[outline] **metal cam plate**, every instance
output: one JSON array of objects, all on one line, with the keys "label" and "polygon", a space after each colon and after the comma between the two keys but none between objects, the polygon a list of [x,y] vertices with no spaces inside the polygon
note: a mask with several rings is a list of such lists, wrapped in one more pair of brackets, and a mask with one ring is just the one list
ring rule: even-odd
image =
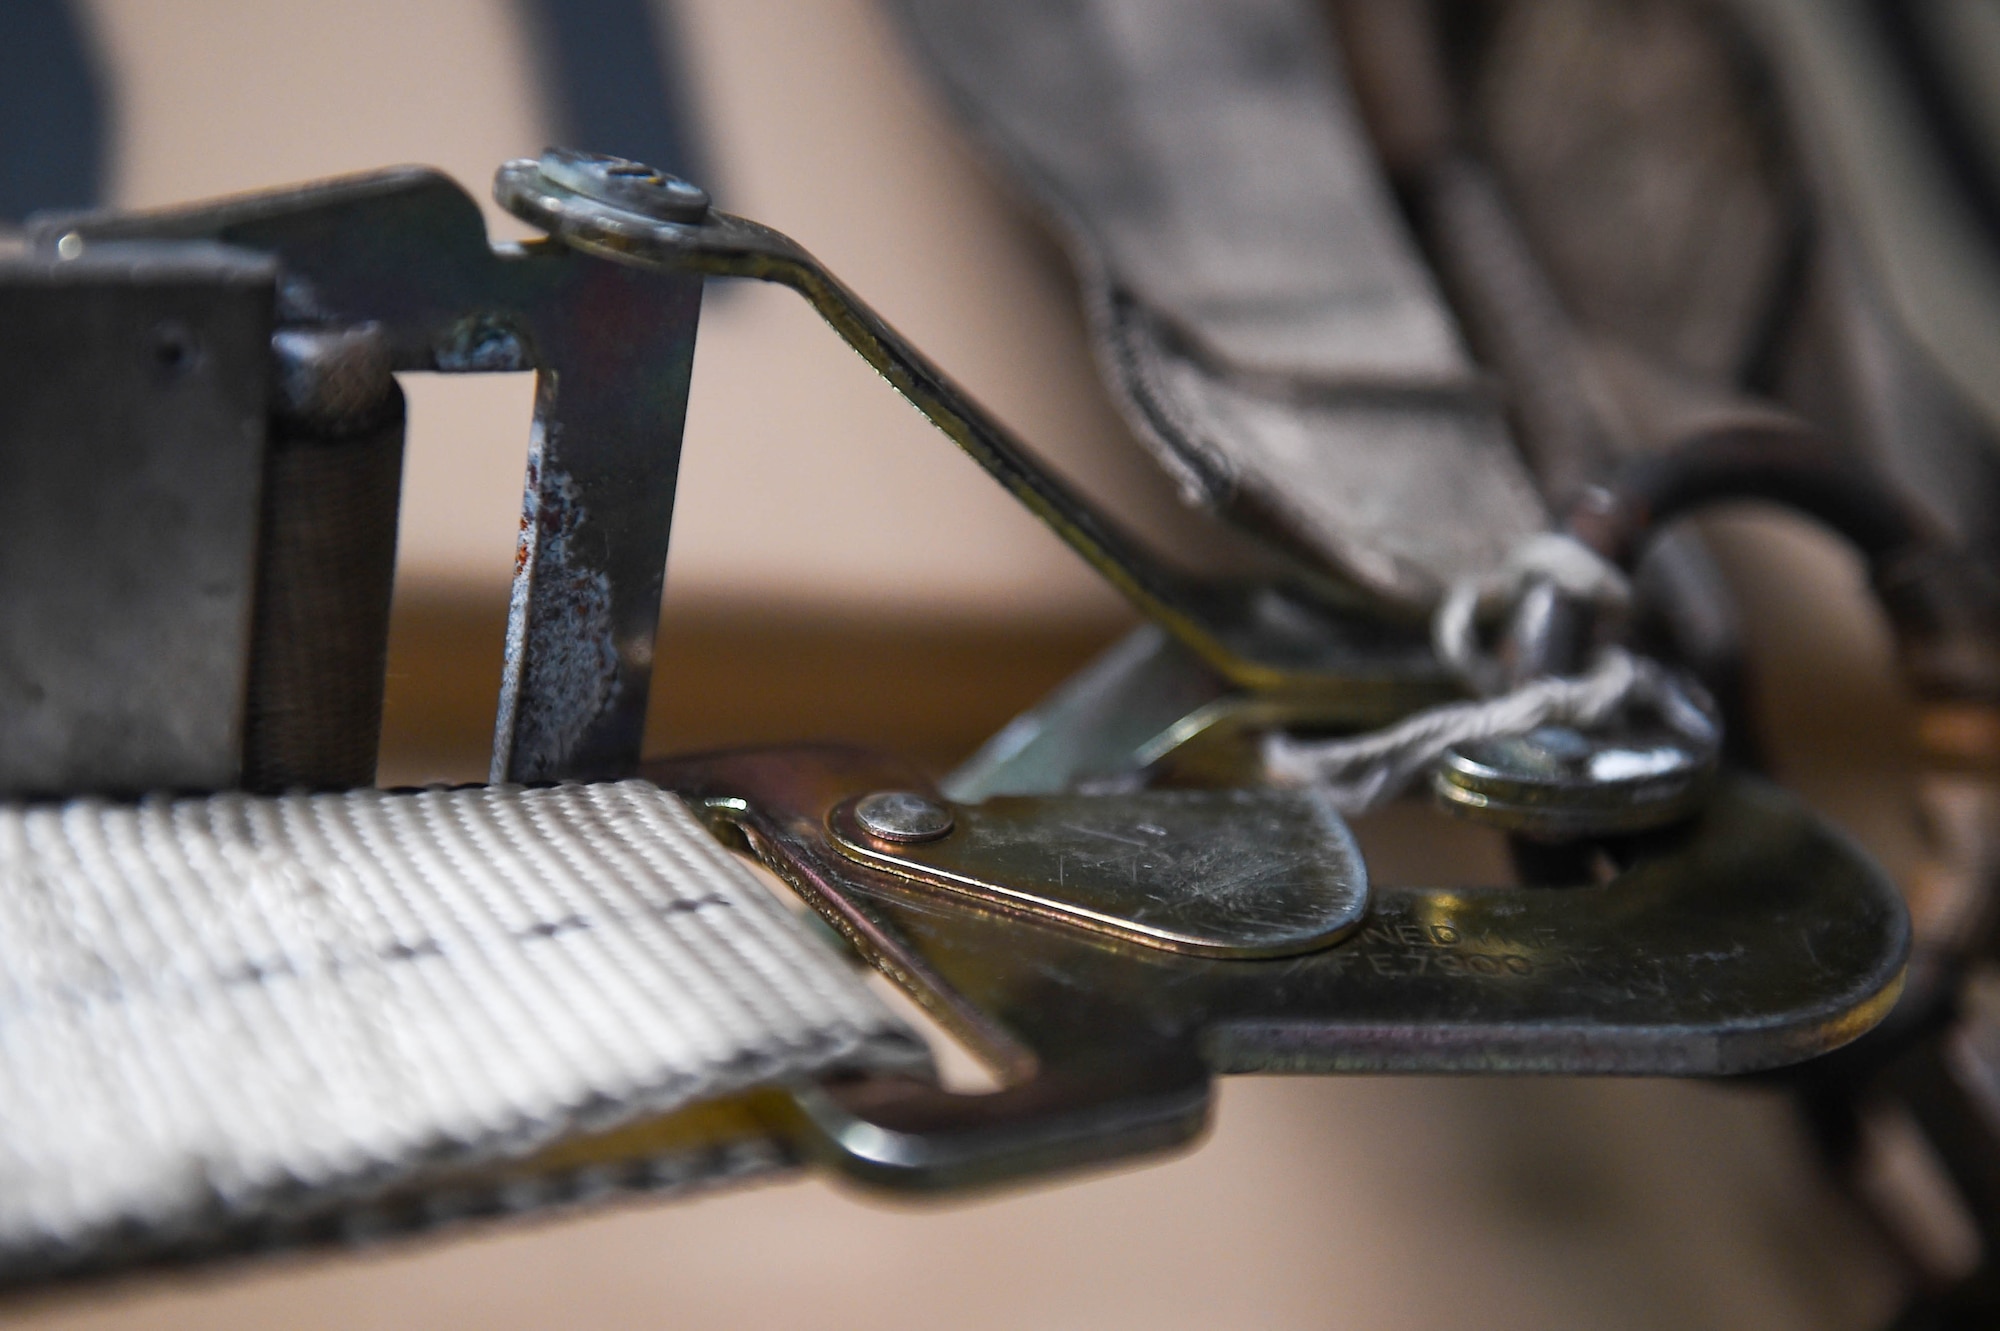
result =
[{"label": "metal cam plate", "polygon": [[[1366,919],[1343,940],[1307,953],[1261,961],[1176,952],[1087,931],[994,896],[939,890],[929,864],[923,878],[842,848],[829,816],[859,795],[888,789],[935,797],[919,773],[859,750],[806,746],[649,763],[647,777],[692,799],[720,834],[754,852],[853,944],[1004,1075],[1001,1091],[965,1096],[913,1081],[830,1083],[795,1095],[797,1146],[860,1179],[898,1188],[963,1187],[1163,1149],[1200,1131],[1213,1073],[1468,1072],[1729,1075],[1794,1063],[1846,1043],[1879,1021],[1899,991],[1910,931],[1900,898],[1879,871],[1789,795],[1756,781],[1726,776],[1693,819],[1625,846],[1614,881],[1568,887],[1369,886]],[[953,820],[998,807],[956,806]]]},{"label": "metal cam plate", "polygon": [[901,843],[871,834],[856,813],[857,799],[844,800],[828,814],[827,826],[838,849],[855,860],[1007,910],[1174,952],[1220,957],[1263,958],[1301,954],[1329,945],[1358,927],[1368,904],[1364,864],[1344,820],[1319,796],[1304,791],[1161,791],[1077,797],[997,797],[977,805],[956,805],[950,833],[919,843]]}]

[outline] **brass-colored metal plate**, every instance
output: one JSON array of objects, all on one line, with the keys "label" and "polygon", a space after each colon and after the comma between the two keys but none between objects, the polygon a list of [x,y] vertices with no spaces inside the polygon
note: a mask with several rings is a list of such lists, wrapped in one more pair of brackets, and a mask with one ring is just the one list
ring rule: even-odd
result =
[{"label": "brass-colored metal plate", "polygon": [[1791,796],[1753,779],[1722,776],[1705,806],[1685,823],[1615,846],[1620,871],[1609,883],[1554,887],[1370,885],[1366,920],[1342,942],[1304,955],[1265,961],[1189,955],[1090,934],[988,896],[975,900],[847,852],[829,829],[829,815],[845,801],[876,789],[926,789],[909,768],[854,749],[819,747],[716,755],[648,765],[648,777],[695,800],[719,831],[741,840],[849,938],[867,959],[955,1025],[1011,1044],[1008,1084],[990,1095],[962,1095],[914,1082],[829,1084],[798,1098],[798,1148],[856,1177],[895,1188],[966,1187],[1162,1149],[1200,1131],[1213,1073],[1541,1073],[1712,1076],[1756,1072],[1811,1058],[1852,1040],[1883,1018],[1900,988],[1911,934],[1899,895],[1877,868]]},{"label": "brass-colored metal plate", "polygon": [[1174,952],[1233,958],[1281,957],[1314,951],[1338,940],[1360,925],[1368,899],[1366,868],[1345,822],[1323,797],[1308,791],[1151,791],[1120,795],[997,797],[979,805],[954,805],[955,827],[936,841],[900,844],[871,835],[856,816],[856,800],[846,800],[829,812],[827,824],[837,847],[856,860],[1011,911]]}]

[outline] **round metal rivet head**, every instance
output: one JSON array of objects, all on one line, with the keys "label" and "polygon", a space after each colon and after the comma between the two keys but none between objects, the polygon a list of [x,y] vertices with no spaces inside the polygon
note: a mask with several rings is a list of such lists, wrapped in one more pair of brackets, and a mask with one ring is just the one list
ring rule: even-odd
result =
[{"label": "round metal rivet head", "polygon": [[1449,750],[1433,775],[1433,791],[1448,809],[1531,836],[1562,839],[1638,831],[1684,818],[1699,805],[1716,762],[1714,749],[1663,731],[1642,730],[1613,735],[1589,734],[1564,726],[1545,726],[1523,734],[1469,742]]},{"label": "round metal rivet head", "polygon": [[622,158],[552,147],[539,158],[538,168],[546,179],[585,198],[660,220],[676,222],[698,222],[708,213],[710,197],[696,185],[648,166]]},{"label": "round metal rivet head", "polygon": [[861,829],[871,836],[886,841],[906,844],[936,840],[951,832],[956,821],[949,808],[927,797],[908,791],[885,791],[864,796],[854,804],[854,816]]}]

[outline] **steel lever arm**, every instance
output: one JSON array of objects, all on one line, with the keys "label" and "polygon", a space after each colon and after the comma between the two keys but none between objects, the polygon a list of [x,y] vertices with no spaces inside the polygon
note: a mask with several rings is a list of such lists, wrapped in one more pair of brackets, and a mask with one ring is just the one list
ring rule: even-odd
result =
[{"label": "steel lever arm", "polygon": [[661,220],[588,199],[549,180],[534,161],[503,166],[496,187],[503,202],[556,237],[556,242],[494,248],[475,204],[456,183],[430,169],[402,168],[143,214],[98,213],[37,219],[30,236],[51,257],[123,240],[210,240],[275,257],[281,266],[279,321],[299,326],[378,325],[399,371],[478,372],[536,370],[539,380],[493,770],[496,780],[619,776],[638,763],[703,277],[724,274],[778,282],[799,291],[869,363],[1109,580],[1236,684],[1269,694],[1288,711],[1326,723],[1376,724],[1452,692],[1419,626],[1363,617],[1327,601],[1305,581],[1253,584],[1201,581],[1166,565],[1061,481],[1027,448],[796,243],[769,228],[710,209],[696,223]]},{"label": "steel lever arm", "polygon": [[1350,698],[1370,686],[1404,693],[1400,707],[1449,691],[1428,655],[1419,627],[1370,622],[1326,602],[1301,582],[1254,584],[1212,582],[1188,576],[1165,563],[1059,478],[1041,459],[798,243],[768,226],[712,209],[692,222],[651,216],[579,192],[552,178],[543,159],[510,161],[496,175],[495,194],[502,205],[570,247],[622,264],[659,272],[748,278],[777,283],[798,292],[852,348],[934,424],[1150,618],[1163,625],[1233,683],[1259,691]]}]

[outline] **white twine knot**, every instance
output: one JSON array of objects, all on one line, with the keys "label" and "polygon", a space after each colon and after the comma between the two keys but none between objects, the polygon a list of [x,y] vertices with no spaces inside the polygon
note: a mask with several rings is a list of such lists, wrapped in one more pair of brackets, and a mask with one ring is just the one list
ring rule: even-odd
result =
[{"label": "white twine knot", "polygon": [[1504,685],[1504,674],[1480,641],[1480,626],[1504,619],[1534,582],[1551,581],[1564,595],[1589,603],[1608,616],[1621,616],[1629,609],[1632,595],[1629,580],[1619,568],[1571,536],[1542,531],[1519,543],[1495,571],[1458,580],[1448,591],[1432,620],[1433,647],[1441,661],[1479,694],[1497,693]]},{"label": "white twine knot", "polygon": [[[1720,742],[1720,725],[1713,702],[1701,688],[1660,663],[1616,647],[1604,647],[1581,675],[1533,679],[1497,696],[1433,706],[1385,728],[1357,736],[1305,741],[1279,731],[1266,736],[1261,747],[1265,778],[1274,785],[1313,785],[1344,813],[1361,813],[1392,800],[1456,745],[1557,725],[1596,730],[1630,711],[1645,710],[1692,744],[1711,748]],[[1475,687],[1498,676],[1498,667],[1479,641],[1478,626],[1508,612],[1534,581],[1551,580],[1563,591],[1616,614],[1629,609],[1631,590],[1624,573],[1573,538],[1545,532],[1522,543],[1495,572],[1463,580],[1452,588],[1433,619],[1433,639],[1440,657]]]}]

